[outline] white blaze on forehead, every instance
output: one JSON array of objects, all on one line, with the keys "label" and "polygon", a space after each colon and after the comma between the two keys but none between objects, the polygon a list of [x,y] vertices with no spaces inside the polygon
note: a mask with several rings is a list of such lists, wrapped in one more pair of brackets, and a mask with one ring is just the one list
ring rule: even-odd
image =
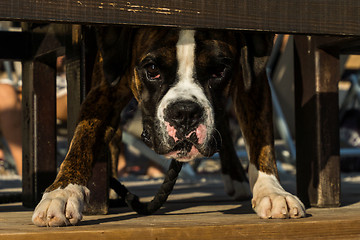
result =
[{"label": "white blaze on forehead", "polygon": [[179,34],[179,39],[176,47],[177,51],[177,58],[179,66],[178,67],[178,72],[179,80],[182,81],[191,81],[193,77],[194,64],[195,52],[195,40],[194,36],[195,32],[194,30],[182,30]]},{"label": "white blaze on forehead", "polygon": [[197,103],[204,108],[204,123],[207,130],[207,134],[210,134],[214,126],[214,114],[210,103],[201,86],[197,83],[195,81],[194,77],[196,77],[195,70],[195,50],[196,46],[195,39],[195,30],[181,30],[179,33],[179,38],[176,47],[176,55],[178,64],[177,75],[177,81],[175,85],[169,89],[160,102],[157,109],[157,117],[160,122],[160,125],[165,144],[167,135],[164,114],[165,109],[172,103],[183,100],[189,100]]}]

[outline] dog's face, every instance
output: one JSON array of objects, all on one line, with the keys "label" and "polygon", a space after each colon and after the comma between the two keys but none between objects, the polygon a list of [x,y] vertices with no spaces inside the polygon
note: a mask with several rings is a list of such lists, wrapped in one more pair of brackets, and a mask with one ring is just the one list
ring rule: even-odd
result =
[{"label": "dog's face", "polygon": [[224,106],[228,93],[232,76],[232,71],[235,60],[236,50],[236,42],[233,36],[227,32],[203,31],[168,29],[145,29],[139,30],[134,40],[134,46],[132,55],[134,70],[132,81],[132,87],[134,94],[139,101],[143,116],[143,129],[142,138],[144,142],[158,153],[170,158],[174,158],[180,161],[189,161],[195,158],[212,155],[218,150],[221,144],[221,137],[217,129],[217,125],[224,111]]}]

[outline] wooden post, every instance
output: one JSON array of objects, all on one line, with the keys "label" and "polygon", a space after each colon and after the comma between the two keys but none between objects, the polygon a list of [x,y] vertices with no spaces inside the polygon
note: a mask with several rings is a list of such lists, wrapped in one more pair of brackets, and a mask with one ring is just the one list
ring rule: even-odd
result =
[{"label": "wooden post", "polygon": [[[81,105],[91,87],[92,75],[93,67],[97,52],[97,47],[94,29],[78,25],[73,25],[71,28],[71,37],[66,40],[66,64],[68,87],[68,137],[70,142],[71,140],[77,124]],[[96,159],[94,159],[92,176],[88,184],[91,193],[90,196],[90,202],[86,209],[86,214],[105,214],[108,212],[109,178],[110,174],[109,167],[109,156],[105,148],[103,152],[98,155]]]},{"label": "wooden post", "polygon": [[31,48],[33,51],[33,57],[23,62],[23,88],[22,92],[23,112],[23,144],[23,205],[27,207],[34,207],[40,201],[43,191],[54,181],[56,174],[56,62],[57,50],[61,47],[48,27],[36,30],[29,28],[25,30],[32,32]]},{"label": "wooden post", "polygon": [[339,144],[338,95],[338,81],[340,80],[339,53],[337,50],[329,51],[333,48],[321,48],[325,43],[332,39],[327,37],[305,36],[295,36],[295,88],[296,128],[297,166],[297,187],[298,195],[306,206],[327,207],[334,207],[340,205],[340,167]]}]

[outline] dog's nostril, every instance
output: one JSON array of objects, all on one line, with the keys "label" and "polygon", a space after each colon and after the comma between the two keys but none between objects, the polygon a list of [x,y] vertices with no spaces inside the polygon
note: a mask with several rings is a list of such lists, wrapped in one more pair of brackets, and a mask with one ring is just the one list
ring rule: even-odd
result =
[{"label": "dog's nostril", "polygon": [[193,109],[195,110],[189,113],[189,117],[193,119],[198,119],[202,117],[202,111],[200,107],[195,109]]},{"label": "dog's nostril", "polygon": [[174,110],[172,116],[170,116],[173,120],[178,121],[183,121],[183,118],[184,120],[186,114],[185,111],[178,109],[176,110]]}]

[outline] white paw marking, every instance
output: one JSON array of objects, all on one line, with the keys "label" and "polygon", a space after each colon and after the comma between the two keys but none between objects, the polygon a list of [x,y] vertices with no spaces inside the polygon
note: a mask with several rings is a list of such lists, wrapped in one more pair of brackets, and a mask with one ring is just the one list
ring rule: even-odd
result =
[{"label": "white paw marking", "polygon": [[78,223],[82,218],[82,212],[84,208],[84,203],[89,201],[90,192],[88,188],[78,185],[70,184],[63,189],[57,189],[53,191],[45,193],[44,194],[41,201],[37,206],[33,214],[32,219],[33,223],[38,226],[48,226],[52,227],[57,226],[65,226],[70,224],[74,225]]},{"label": "white paw marking", "polygon": [[232,197],[236,200],[241,200],[248,199],[250,196],[251,195],[250,190],[249,183],[245,182],[246,181],[242,182],[235,180],[234,180],[229,176],[231,175],[223,174],[222,175],[223,181],[224,183],[225,191],[228,195]]},{"label": "white paw marking", "polygon": [[273,175],[269,175],[260,171],[258,171],[254,165],[250,164],[249,171],[250,179],[250,183],[253,194],[252,204],[253,208],[258,215],[262,218],[298,218],[305,217],[306,213],[305,208],[302,202],[295,196],[285,191],[280,184],[277,178]]}]

